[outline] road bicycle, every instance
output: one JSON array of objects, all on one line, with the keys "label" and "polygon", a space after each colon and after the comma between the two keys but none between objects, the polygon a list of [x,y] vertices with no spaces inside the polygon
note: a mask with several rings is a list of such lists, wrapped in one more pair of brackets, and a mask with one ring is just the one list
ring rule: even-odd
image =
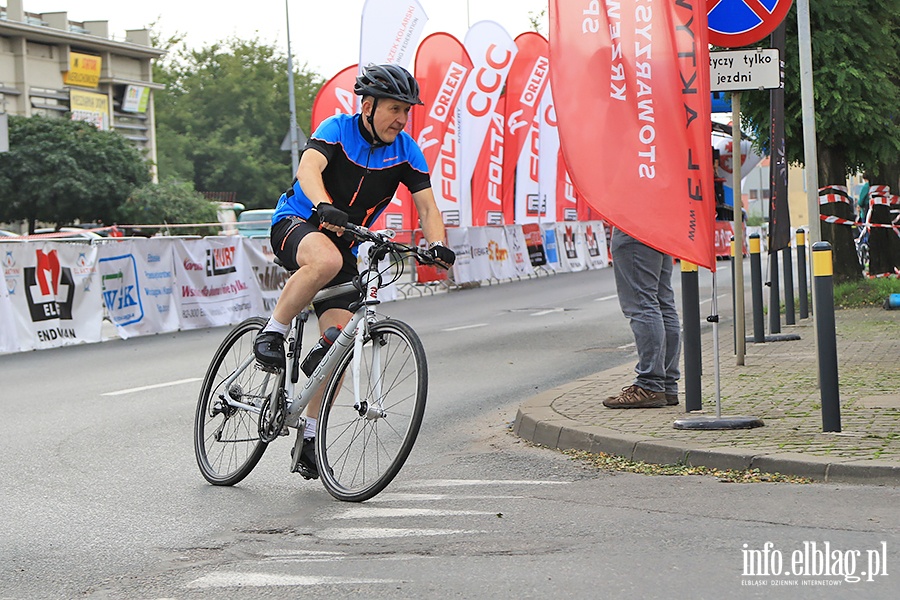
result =
[{"label": "road bicycle", "polygon": [[301,381],[302,331],[310,313],[309,307],[294,319],[286,339],[286,368],[267,372],[257,364],[253,352],[254,339],[267,321],[259,316],[242,321],[226,336],[212,359],[202,385],[195,416],[194,433],[195,454],[201,473],[210,484],[228,486],[241,482],[258,463],[269,444],[292,429],[298,430],[291,455],[291,471],[297,472],[306,420],[301,414],[319,389],[325,385],[314,438],[319,476],[328,492],[339,500],[351,502],[367,501],[385,488],[399,472],[414,445],[424,414],[428,386],[426,353],[418,336],[409,324],[377,314],[378,290],[400,278],[409,256],[421,264],[436,264],[431,254],[420,247],[393,242],[391,235],[348,224],[343,235],[353,235],[359,243],[369,242],[369,265],[351,282],[321,290],[313,300],[323,300],[355,289],[360,298],[350,307],[353,316],[306,381]]}]

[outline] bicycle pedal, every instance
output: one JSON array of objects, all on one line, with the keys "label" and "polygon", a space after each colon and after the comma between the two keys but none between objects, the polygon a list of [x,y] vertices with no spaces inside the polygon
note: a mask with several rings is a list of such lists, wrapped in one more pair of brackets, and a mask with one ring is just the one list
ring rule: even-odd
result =
[{"label": "bicycle pedal", "polygon": [[264,365],[258,361],[255,364],[255,368],[260,371],[267,373],[274,374],[278,374],[283,370],[279,367],[275,366]]}]

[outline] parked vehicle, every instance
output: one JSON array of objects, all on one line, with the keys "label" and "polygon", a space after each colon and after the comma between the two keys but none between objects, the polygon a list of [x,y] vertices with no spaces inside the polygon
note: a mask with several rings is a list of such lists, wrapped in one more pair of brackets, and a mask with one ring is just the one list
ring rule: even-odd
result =
[{"label": "parked vehicle", "polygon": [[247,237],[263,237],[268,238],[270,234],[271,219],[275,209],[254,209],[242,211],[238,217],[237,228],[240,235]]}]

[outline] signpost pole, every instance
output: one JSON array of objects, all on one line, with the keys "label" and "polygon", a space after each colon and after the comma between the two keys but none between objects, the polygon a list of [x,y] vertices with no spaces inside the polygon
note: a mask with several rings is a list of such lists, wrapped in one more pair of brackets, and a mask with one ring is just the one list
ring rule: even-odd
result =
[{"label": "signpost pole", "polygon": [[821,240],[821,233],[819,215],[816,135],[811,47],[810,15],[809,0],[798,0],[798,30],[801,94],[804,152],[805,177],[808,203],[810,247]]},{"label": "signpost pole", "polygon": [[732,140],[733,148],[732,152],[733,196],[733,225],[735,240],[734,282],[735,296],[735,321],[736,341],[735,348],[737,365],[745,365],[745,309],[744,305],[743,232],[741,185],[741,164],[742,160],[741,145],[740,114],[740,91],[733,91],[732,96]]}]

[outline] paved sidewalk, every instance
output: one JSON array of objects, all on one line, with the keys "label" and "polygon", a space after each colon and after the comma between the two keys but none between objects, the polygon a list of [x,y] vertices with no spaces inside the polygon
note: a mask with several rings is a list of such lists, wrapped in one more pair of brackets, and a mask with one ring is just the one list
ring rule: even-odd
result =
[{"label": "paved sidewalk", "polygon": [[[835,311],[842,432],[823,433],[820,391],[817,386],[817,367],[813,317],[782,327],[781,334],[797,334],[800,340],[746,344],[744,365],[738,366],[734,352],[732,319],[723,319],[718,328],[721,416],[747,416],[763,419],[764,427],[739,430],[686,430],[673,428],[675,419],[716,415],[716,391],[712,325],[702,323],[702,412],[686,413],[682,380],[679,406],[656,409],[606,409],[601,401],[632,382],[634,361],[575,381],[529,399],[520,406],[513,431],[525,440],[553,448],[601,452],[655,464],[681,463],[723,469],[757,468],[763,472],[809,477],[821,481],[900,486],[900,311],[869,308]],[[752,338],[752,318],[748,316],[747,335]]]}]

